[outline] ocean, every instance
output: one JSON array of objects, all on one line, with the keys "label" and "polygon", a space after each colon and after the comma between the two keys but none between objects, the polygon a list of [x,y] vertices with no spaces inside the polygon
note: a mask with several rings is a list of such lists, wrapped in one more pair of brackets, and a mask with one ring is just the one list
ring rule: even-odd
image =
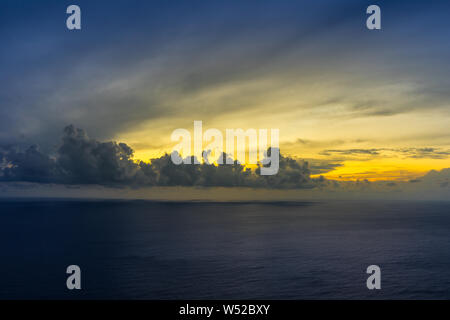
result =
[{"label": "ocean", "polygon": [[[102,200],[15,200],[0,200],[0,299],[450,299],[450,202],[389,201],[250,202],[245,203],[124,201]],[[81,269],[81,290],[68,290],[66,286],[66,267],[77,264]],[[366,286],[367,275],[366,270],[369,265],[378,265],[381,270],[381,290],[368,290]]]}]

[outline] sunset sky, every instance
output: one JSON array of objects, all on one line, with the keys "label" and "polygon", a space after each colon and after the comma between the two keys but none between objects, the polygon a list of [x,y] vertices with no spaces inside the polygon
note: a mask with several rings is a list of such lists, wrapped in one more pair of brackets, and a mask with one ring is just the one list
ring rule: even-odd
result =
[{"label": "sunset sky", "polygon": [[[247,128],[280,128],[280,152],[293,158],[308,160],[313,178],[322,175],[330,180],[408,181],[424,176],[431,170],[439,170],[450,167],[450,23],[450,3],[446,1],[377,1],[382,13],[382,30],[366,29],[366,9],[373,1],[213,1],[6,1],[2,2],[0,13],[0,35],[2,42],[0,53],[0,145],[39,145],[40,149],[51,154],[58,144],[63,128],[71,124],[99,140],[124,142],[135,150],[134,158],[147,161],[171,151],[175,143],[170,140],[171,131],[178,128],[193,130],[193,120],[201,120],[205,129]],[[71,4],[80,5],[82,14],[82,31],[68,31],[65,25],[66,7]]]}]

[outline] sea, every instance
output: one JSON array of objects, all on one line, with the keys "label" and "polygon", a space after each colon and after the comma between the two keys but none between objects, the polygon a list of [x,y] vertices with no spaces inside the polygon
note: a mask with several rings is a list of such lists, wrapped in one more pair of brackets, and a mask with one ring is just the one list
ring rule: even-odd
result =
[{"label": "sea", "polygon": [[[0,203],[0,299],[251,299],[450,299],[450,202],[400,201],[324,201],[302,202],[165,202],[137,200],[3,199]],[[67,268],[72,265],[79,266],[81,289],[68,290],[67,285]],[[380,289],[369,290],[366,283],[369,276],[366,269],[373,264],[380,268]]]}]

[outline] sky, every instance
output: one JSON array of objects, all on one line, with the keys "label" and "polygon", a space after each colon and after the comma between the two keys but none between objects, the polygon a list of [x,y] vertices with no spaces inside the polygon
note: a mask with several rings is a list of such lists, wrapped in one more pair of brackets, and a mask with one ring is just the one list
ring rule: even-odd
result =
[{"label": "sky", "polygon": [[[416,190],[426,190],[443,198],[449,197],[448,174],[450,151],[450,41],[450,3],[446,1],[290,1],[286,0],[206,1],[122,1],[36,1],[4,0],[0,12],[0,152],[2,156],[0,180],[8,184],[21,182],[39,184],[82,185],[115,185],[120,181],[132,186],[151,185],[174,186],[178,185],[229,186],[291,189],[298,188],[320,190],[339,187],[349,191],[363,181],[373,184],[370,194],[380,189],[390,192],[393,186],[409,190],[411,185],[423,184]],[[273,181],[242,177],[238,171],[234,181],[217,182],[229,173],[214,173],[216,178],[190,178],[168,177],[163,169],[133,164],[152,159],[165,163],[164,153],[170,152],[175,143],[170,140],[172,131],[178,128],[193,130],[193,120],[202,120],[204,128],[280,128],[280,152],[286,159],[284,171]],[[71,31],[66,28],[66,7],[72,4],[80,5],[82,30]],[[381,7],[381,30],[368,30],[366,9],[371,3]],[[3,188],[19,195],[24,185]],[[205,177],[214,175],[201,171]]]}]

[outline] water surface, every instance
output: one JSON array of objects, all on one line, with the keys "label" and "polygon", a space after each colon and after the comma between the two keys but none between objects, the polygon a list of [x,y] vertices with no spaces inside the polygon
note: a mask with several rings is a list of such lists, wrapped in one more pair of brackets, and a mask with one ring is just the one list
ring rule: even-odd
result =
[{"label": "water surface", "polygon": [[[450,202],[347,202],[343,201],[299,203],[178,203],[139,201],[67,201],[1,200],[0,208],[0,298],[7,299],[61,298],[66,299],[92,298],[97,299],[314,299],[450,299]],[[73,263],[82,268],[82,291],[70,291],[66,289],[66,267]],[[382,273],[382,290],[370,291],[366,288],[366,267],[372,264],[380,265]]]}]

